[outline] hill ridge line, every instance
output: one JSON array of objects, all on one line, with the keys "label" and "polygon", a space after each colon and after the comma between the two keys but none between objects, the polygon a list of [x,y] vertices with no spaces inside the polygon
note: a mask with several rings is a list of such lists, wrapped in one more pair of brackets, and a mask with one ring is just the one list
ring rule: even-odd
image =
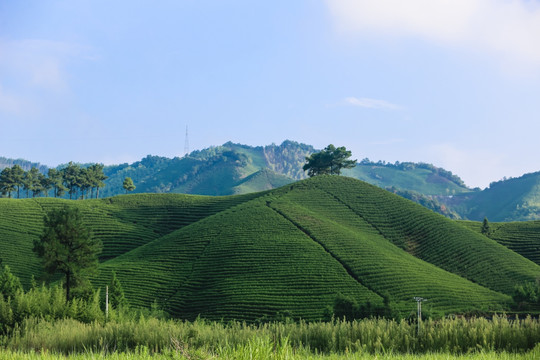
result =
[{"label": "hill ridge line", "polygon": [[361,214],[349,205],[341,200],[339,197],[332,193],[324,189],[317,186],[317,188],[332,197],[341,204],[348,208],[350,210],[359,217],[361,218],[368,224],[373,228],[386,240],[391,242],[378,227],[367,219]]},{"label": "hill ridge line", "polygon": [[372,292],[383,298],[385,297],[381,293],[373,289],[369,286],[363,283],[354,273],[351,268],[344,263],[334,254],[321,242],[311,235],[308,230],[304,229],[301,225],[297,223],[282,212],[271,205],[271,201],[266,201],[266,205],[296,227],[301,231],[313,241],[322,247],[325,252],[327,253],[342,266],[349,276],[361,285]]},{"label": "hill ridge line", "polygon": [[[184,286],[189,286],[190,281],[192,278],[195,271],[195,268],[196,264],[202,257],[208,248],[212,240],[208,240],[204,246],[202,250],[191,263],[191,268],[188,275],[186,276],[184,281],[179,284],[180,286],[176,287],[177,290],[164,300],[164,304],[166,304],[178,294],[181,293],[181,287]],[[180,302],[181,306],[184,306],[185,300],[185,298]]]}]

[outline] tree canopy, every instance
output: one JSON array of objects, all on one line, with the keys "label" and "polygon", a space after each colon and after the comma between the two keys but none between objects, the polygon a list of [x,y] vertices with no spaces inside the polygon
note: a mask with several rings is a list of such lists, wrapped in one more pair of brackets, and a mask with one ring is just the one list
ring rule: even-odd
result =
[{"label": "tree canopy", "polygon": [[132,191],[136,189],[136,187],[133,182],[133,181],[130,177],[126,177],[123,182],[123,187],[125,190],[127,195],[128,191]]},{"label": "tree canopy", "polygon": [[86,282],[86,276],[94,270],[98,264],[98,255],[102,249],[102,244],[99,239],[92,237],[91,232],[86,228],[82,222],[82,217],[78,208],[70,207],[66,207],[58,209],[54,209],[47,213],[44,218],[44,231],[39,240],[34,241],[34,246],[33,250],[42,258],[45,271],[50,274],[61,273],[65,276],[66,300],[70,301],[72,289],[77,287]]},{"label": "tree canopy", "polygon": [[6,299],[9,297],[13,298],[15,296],[16,292],[22,290],[22,287],[19,279],[11,273],[9,266],[5,265],[1,271],[0,269],[0,300],[3,295]]},{"label": "tree canopy", "polygon": [[342,169],[353,168],[356,164],[357,160],[348,160],[352,155],[351,151],[349,151],[344,147],[340,147],[336,148],[332,143],[320,152],[311,154],[309,157],[306,157],[306,163],[303,167],[303,171],[308,171],[308,176],[312,177],[318,175],[340,175]]},{"label": "tree canopy", "polygon": [[71,162],[59,170],[52,168],[48,170],[47,176],[36,167],[32,167],[30,170],[26,171],[16,164],[14,166],[4,168],[0,173],[0,193],[11,198],[13,192],[17,191],[17,198],[20,198],[20,190],[21,186],[25,190],[27,198],[45,195],[48,196],[52,188],[54,197],[62,197],[67,190],[70,199],[77,198],[99,198],[99,189],[105,186],[104,182],[107,178],[104,173],[104,164],[93,164],[87,167],[82,167],[79,165]]}]

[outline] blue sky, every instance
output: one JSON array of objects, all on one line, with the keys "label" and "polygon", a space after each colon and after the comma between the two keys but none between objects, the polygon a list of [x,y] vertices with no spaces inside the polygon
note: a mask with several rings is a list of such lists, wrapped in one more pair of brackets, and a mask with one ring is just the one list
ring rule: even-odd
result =
[{"label": "blue sky", "polygon": [[540,170],[539,154],[540,114],[540,2],[533,0],[381,0],[211,1],[199,0],[155,1],[0,1],[0,156],[28,159],[52,166],[70,161],[112,164],[135,161],[149,154],[171,157],[183,155],[185,130],[188,125],[191,151],[231,141],[251,145],[280,144],[285,138],[322,148],[331,143],[348,147],[358,159],[429,162],[452,171],[471,186],[486,187],[491,181]]}]

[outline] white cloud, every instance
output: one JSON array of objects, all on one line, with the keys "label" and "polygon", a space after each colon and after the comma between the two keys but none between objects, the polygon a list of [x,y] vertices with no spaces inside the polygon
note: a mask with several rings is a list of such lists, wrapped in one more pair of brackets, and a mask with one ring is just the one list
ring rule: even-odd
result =
[{"label": "white cloud", "polygon": [[22,110],[23,106],[21,100],[5,91],[0,84],[0,112],[8,113],[13,114],[19,114]]},{"label": "white cloud", "polygon": [[392,145],[405,142],[405,139],[401,138],[390,138],[392,139],[388,139],[373,141],[369,142],[369,145],[380,146],[385,146]]},{"label": "white cloud", "polygon": [[384,100],[373,99],[369,98],[363,98],[347,97],[344,101],[346,104],[365,108],[376,109],[397,110],[401,108],[400,106],[391,103]]},{"label": "white cloud", "polygon": [[507,155],[488,150],[490,149],[461,148],[454,144],[448,143],[442,143],[429,147],[426,153],[430,155],[432,163],[451,171],[463,179],[466,184],[471,187],[479,187],[483,188],[488,186],[490,182],[501,179],[506,176],[521,174],[519,170],[507,165],[512,163]]},{"label": "white cloud", "polygon": [[499,55],[503,60],[540,66],[540,3],[535,1],[513,0],[379,0],[326,0],[329,8],[336,22],[337,28],[346,33],[359,34],[365,36],[380,35],[392,37],[416,37],[429,40],[439,44],[463,47],[473,51],[480,50]]},{"label": "white cloud", "polygon": [[60,92],[68,90],[68,78],[69,80],[67,65],[75,58],[79,58],[92,59],[88,54],[90,49],[81,45],[69,43],[37,39],[23,39],[25,40],[5,41],[0,40],[0,81],[4,78],[11,78],[11,82],[17,84],[18,87],[43,89],[49,91],[53,91]]}]

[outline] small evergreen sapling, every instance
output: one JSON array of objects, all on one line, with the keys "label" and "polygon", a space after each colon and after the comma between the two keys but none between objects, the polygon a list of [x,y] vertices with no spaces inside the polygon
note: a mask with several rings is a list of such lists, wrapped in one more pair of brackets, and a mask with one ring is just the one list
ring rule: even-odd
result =
[{"label": "small evergreen sapling", "polygon": [[485,216],[482,224],[481,233],[486,236],[489,237],[491,230],[489,222],[487,218]]},{"label": "small evergreen sapling", "polygon": [[0,273],[0,293],[5,299],[9,298],[13,298],[17,292],[22,290],[21,282],[20,282],[19,278],[12,274],[9,266],[5,265]]},{"label": "small evergreen sapling", "polygon": [[128,304],[124,294],[124,292],[121,284],[117,277],[115,272],[113,270],[112,275],[112,279],[110,285],[109,293],[110,301],[111,306],[115,309],[125,308]]}]

